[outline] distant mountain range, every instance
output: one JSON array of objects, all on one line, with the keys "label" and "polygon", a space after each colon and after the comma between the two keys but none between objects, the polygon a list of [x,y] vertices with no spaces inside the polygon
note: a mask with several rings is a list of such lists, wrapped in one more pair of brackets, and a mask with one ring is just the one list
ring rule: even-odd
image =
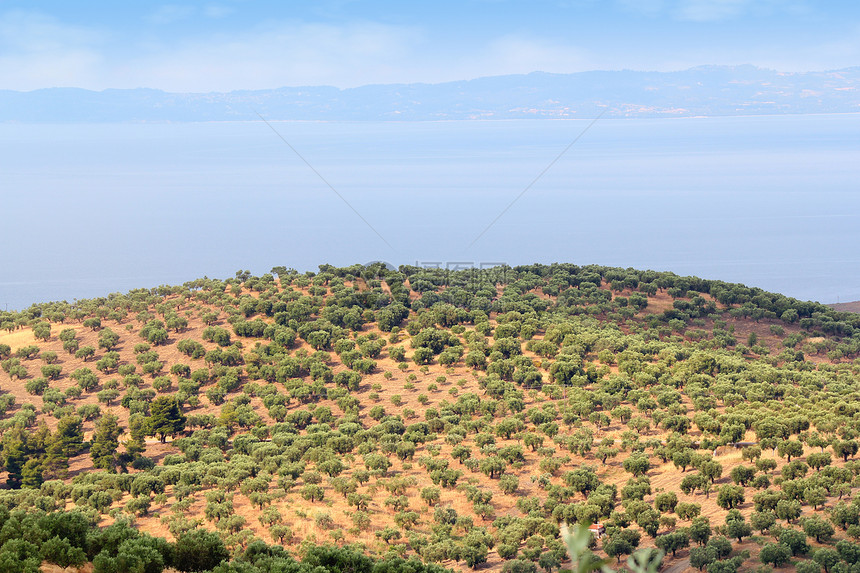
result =
[{"label": "distant mountain range", "polygon": [[110,89],[98,92],[74,88],[54,88],[23,92],[0,90],[0,122],[78,122],[225,121],[258,119],[257,113],[270,120],[428,120],[562,118],[593,117],[606,107],[608,117],[669,117],[860,112],[860,67],[824,72],[787,73],[747,66],[704,66],[676,72],[599,71],[566,74],[534,73],[523,75],[507,75],[436,84],[402,84],[370,85],[347,89],[331,87],[299,87],[220,93],[172,93],[151,89]]}]

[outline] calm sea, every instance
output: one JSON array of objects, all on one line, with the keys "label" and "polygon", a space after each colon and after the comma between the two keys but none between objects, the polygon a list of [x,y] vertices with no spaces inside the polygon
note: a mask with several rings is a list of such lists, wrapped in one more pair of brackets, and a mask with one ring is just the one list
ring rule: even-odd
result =
[{"label": "calm sea", "polygon": [[277,264],[308,271],[325,262],[340,265],[382,260],[397,264],[516,264],[560,261],[665,270],[744,283],[802,298],[830,302],[860,299],[860,115],[600,120],[583,134],[588,120],[485,121],[397,123],[258,122],[162,124],[0,125],[0,308],[19,309],[38,301],[84,298],[206,277],[226,278],[242,268],[261,275]]}]

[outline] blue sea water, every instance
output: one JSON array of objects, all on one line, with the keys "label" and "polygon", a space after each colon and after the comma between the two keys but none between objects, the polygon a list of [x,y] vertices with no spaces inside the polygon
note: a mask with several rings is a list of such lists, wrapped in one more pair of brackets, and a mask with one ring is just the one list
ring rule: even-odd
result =
[{"label": "blue sea water", "polygon": [[142,287],[181,283],[202,276],[225,278],[244,268],[261,275],[277,264],[308,271],[325,262],[340,265],[382,260],[396,264],[517,264],[559,261],[664,270],[743,283],[801,298],[830,302],[860,299],[860,114],[608,120],[568,120],[420,122],[279,122],[36,125],[0,123],[0,308],[19,309],[40,301],[85,298]]}]

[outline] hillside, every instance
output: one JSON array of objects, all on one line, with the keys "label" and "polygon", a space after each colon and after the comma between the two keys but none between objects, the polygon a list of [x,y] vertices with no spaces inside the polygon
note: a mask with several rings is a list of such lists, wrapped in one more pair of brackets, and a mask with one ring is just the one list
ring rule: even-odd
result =
[{"label": "hillside", "polygon": [[[853,501],[857,486],[860,317],[741,285],[652,271],[558,264],[452,272],[414,267],[320,267],[320,273],[299,274],[280,267],[259,278],[242,271],[228,280],[205,279],[86,301],[35,305],[20,313],[0,313],[0,421],[1,505],[33,512],[77,509],[101,527],[131,517],[137,530],[173,541],[198,528],[216,532],[236,557],[258,539],[301,554],[311,546],[359,544],[372,556],[413,556],[457,570],[526,571],[535,565],[549,572],[570,565],[558,532],[560,523],[600,521],[608,530],[594,551],[620,559],[636,547],[661,547],[674,573],[695,565],[716,570],[754,569],[771,554],[812,570],[817,562],[853,564],[860,555],[860,502]],[[6,550],[1,526],[0,561]]]},{"label": "hillside", "polygon": [[837,311],[841,312],[860,313],[860,301],[851,301],[853,302],[837,303],[833,303],[826,305],[829,307]]}]

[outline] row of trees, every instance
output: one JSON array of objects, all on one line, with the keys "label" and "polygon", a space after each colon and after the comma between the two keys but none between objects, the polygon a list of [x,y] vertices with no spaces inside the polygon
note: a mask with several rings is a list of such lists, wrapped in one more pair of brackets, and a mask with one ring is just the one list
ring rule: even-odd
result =
[{"label": "row of trees", "polygon": [[0,566],[7,572],[39,573],[43,561],[63,567],[80,566],[88,561],[92,561],[95,573],[159,573],[169,566],[182,572],[239,571],[246,573],[259,573],[275,571],[289,571],[297,573],[385,573],[408,570],[413,573],[446,573],[447,569],[413,560],[407,561],[393,555],[377,561],[350,547],[341,548],[330,546],[306,547],[300,560],[295,559],[278,546],[271,546],[259,541],[252,543],[232,558],[219,535],[200,529],[193,529],[179,535],[175,543],[140,532],[127,521],[120,520],[100,530],[82,512],[67,512],[9,511],[0,506]]}]

